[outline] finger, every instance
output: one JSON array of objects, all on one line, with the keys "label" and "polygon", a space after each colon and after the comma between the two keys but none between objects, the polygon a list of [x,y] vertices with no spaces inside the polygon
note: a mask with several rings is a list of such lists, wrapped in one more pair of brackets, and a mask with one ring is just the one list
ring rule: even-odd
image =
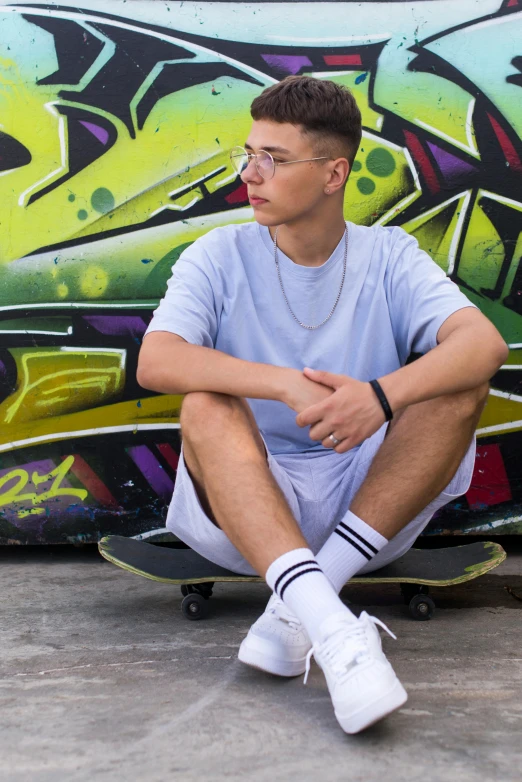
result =
[{"label": "finger", "polygon": [[345,453],[352,449],[354,447],[350,439],[346,437],[339,445],[335,447],[335,451],[340,454]]},{"label": "finger", "polygon": [[336,389],[342,385],[344,380],[344,376],[321,370],[317,370],[305,367],[303,371],[306,377],[307,377],[315,382],[320,383],[329,387]]},{"label": "finger", "polygon": [[[322,441],[327,440],[329,436],[335,429],[333,425],[324,420],[322,420],[311,427],[309,435],[311,439],[318,441]],[[338,439],[341,439],[340,435],[336,435]],[[330,439],[330,445],[332,442]]]},{"label": "finger", "polygon": [[354,448],[356,444],[351,436],[342,437],[339,433],[336,438],[340,440],[340,442],[332,448],[339,454],[345,453],[349,451]]},{"label": "finger", "polygon": [[334,438],[339,441],[337,444],[331,439],[330,434],[322,439],[322,446],[329,449],[338,450],[345,439],[338,433],[333,433]]},{"label": "finger", "polygon": [[324,401],[307,408],[296,416],[296,422],[298,426],[303,427],[315,424],[323,419],[325,414],[324,407],[323,409]]}]

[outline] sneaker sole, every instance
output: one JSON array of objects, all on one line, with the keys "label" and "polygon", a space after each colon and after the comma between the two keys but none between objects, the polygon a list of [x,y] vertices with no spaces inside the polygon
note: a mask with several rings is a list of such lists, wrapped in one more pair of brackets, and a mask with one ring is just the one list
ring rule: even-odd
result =
[{"label": "sneaker sole", "polygon": [[349,734],[355,734],[369,727],[390,714],[402,706],[407,700],[408,696],[404,688],[398,679],[397,679],[392,688],[378,699],[369,704],[357,712],[344,717],[335,711],[337,720],[344,731]]},{"label": "sneaker sole", "polygon": [[271,674],[283,677],[296,677],[304,674],[306,667],[306,657],[299,660],[291,661],[274,658],[267,655],[266,653],[247,645],[243,642],[240,647],[238,654],[238,659],[245,664]]}]

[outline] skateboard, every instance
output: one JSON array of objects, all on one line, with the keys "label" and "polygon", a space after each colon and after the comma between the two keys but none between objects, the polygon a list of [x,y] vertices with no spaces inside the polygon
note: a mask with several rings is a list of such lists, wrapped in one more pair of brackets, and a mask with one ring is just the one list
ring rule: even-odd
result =
[{"label": "skateboard", "polygon": [[[435,602],[428,594],[430,586],[449,586],[462,583],[482,575],[499,565],[506,557],[506,553],[497,542],[475,542],[461,546],[435,549],[410,549],[405,555],[379,570],[352,578],[349,584],[398,583],[410,614],[416,620],[430,620],[435,610]],[[105,559],[123,569],[158,582],[181,585],[182,598],[181,607],[183,615],[188,619],[197,620],[204,618],[208,612],[208,601],[211,596],[215,582],[264,582],[260,577],[237,574],[213,563],[189,548],[167,548],[121,536],[108,536],[101,539],[98,545],[100,553]]]}]

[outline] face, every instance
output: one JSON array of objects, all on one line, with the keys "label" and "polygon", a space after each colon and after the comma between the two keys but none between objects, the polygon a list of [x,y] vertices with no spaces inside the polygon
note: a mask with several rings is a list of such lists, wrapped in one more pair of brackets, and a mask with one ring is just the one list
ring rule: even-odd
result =
[{"label": "face", "polygon": [[[267,226],[280,225],[302,219],[314,212],[324,203],[326,186],[328,188],[335,161],[323,160],[276,166],[273,178],[265,180],[258,172],[252,159],[240,178],[247,184],[249,200],[257,222]],[[313,148],[311,138],[301,132],[300,128],[290,124],[261,120],[254,122],[244,147],[248,153],[258,153],[261,149],[270,152],[276,163],[317,157],[321,155]]]}]

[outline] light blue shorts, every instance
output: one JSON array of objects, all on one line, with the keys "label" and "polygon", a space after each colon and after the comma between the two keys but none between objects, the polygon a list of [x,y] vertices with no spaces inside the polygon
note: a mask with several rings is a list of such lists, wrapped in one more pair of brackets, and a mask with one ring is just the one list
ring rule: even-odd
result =
[{"label": "light blue shorts", "polygon": [[[316,554],[349,509],[353,498],[364,480],[373,459],[384,439],[388,427],[385,423],[374,435],[363,442],[360,447],[340,455],[332,450],[293,454],[268,454],[268,466],[285,497],[312,551]],[[225,535],[208,517],[202,507],[185,464],[182,448],[179,462],[174,491],[167,518],[167,526],[177,537],[206,558],[237,573],[255,576],[255,571]],[[359,572],[364,573],[380,568],[403,555],[412,545],[437,510],[469,489],[473,472],[476,445],[474,438],[455,475],[444,491],[404,528]]]}]

